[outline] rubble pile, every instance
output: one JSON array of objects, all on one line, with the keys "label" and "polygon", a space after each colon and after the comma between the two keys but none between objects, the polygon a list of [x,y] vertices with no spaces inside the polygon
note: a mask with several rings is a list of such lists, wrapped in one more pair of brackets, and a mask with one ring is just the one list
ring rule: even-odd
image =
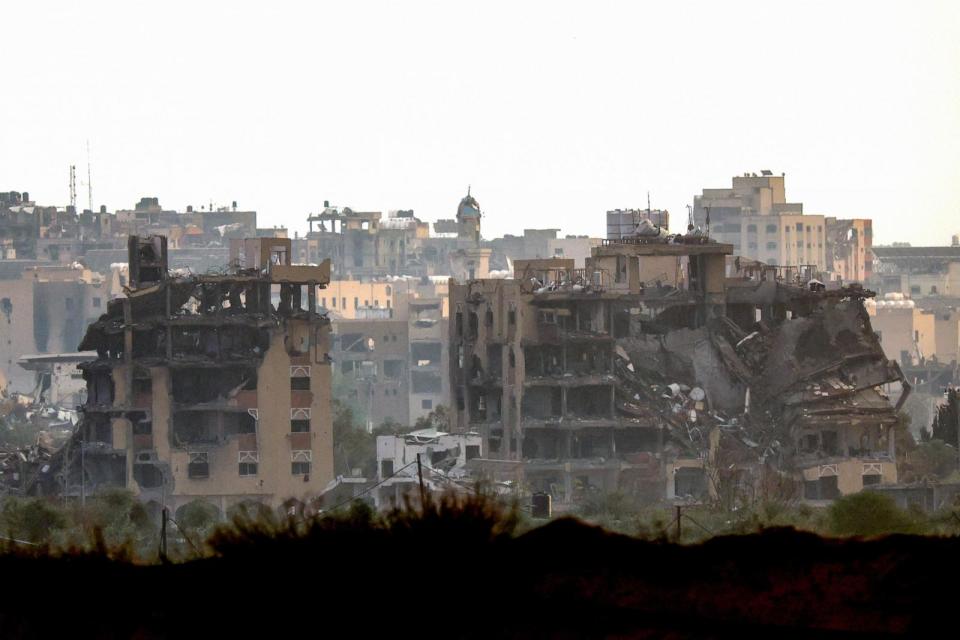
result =
[{"label": "rubble pile", "polygon": [[18,495],[24,493],[25,487],[31,486],[41,479],[54,481],[54,468],[51,462],[57,454],[70,439],[78,420],[78,413],[74,410],[35,402],[33,397],[23,394],[13,394],[0,399],[0,489],[1,495]]},{"label": "rubble pile", "polygon": [[[759,321],[748,333],[726,318],[715,318],[699,330],[682,329],[661,335],[645,335],[617,340],[615,365],[619,413],[627,420],[656,422],[662,426],[667,445],[676,447],[681,453],[705,459],[719,454],[708,435],[716,429],[721,447],[736,458],[737,464],[769,465],[783,472],[797,471],[804,429],[856,424],[889,425],[896,423],[898,410],[906,394],[894,408],[883,391],[883,384],[904,381],[898,365],[885,357],[862,304],[862,289],[856,295],[827,297],[807,316],[787,319],[770,326]],[[824,453],[852,456],[885,456],[876,443]]]}]

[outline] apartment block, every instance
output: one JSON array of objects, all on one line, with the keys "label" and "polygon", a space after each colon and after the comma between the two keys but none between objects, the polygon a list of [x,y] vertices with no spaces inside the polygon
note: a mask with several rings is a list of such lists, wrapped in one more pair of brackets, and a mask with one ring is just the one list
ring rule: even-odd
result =
[{"label": "apartment block", "polygon": [[817,281],[783,281],[776,268],[726,276],[726,262],[734,247],[694,232],[685,235],[637,237],[603,241],[582,269],[562,259],[516,261],[513,279],[483,279],[450,285],[450,361],[454,433],[480,435],[483,455],[466,463],[472,472],[522,488],[523,493],[548,492],[561,510],[596,493],[619,491],[651,500],[720,501],[730,505],[754,498],[770,477],[778,477],[807,501],[827,500],[877,482],[887,484],[897,481],[891,430],[897,413],[879,388],[902,379],[899,369],[885,357],[862,305],[871,294],[855,286],[828,291]]},{"label": "apartment block", "polygon": [[[388,419],[404,425],[411,425],[441,405],[449,405],[449,382],[444,364],[447,360],[448,287],[446,278],[395,278],[382,282],[335,281],[324,292],[345,294],[326,298],[327,304],[339,297],[339,308],[327,306],[333,322],[334,342],[333,359],[347,397],[368,416],[368,427],[374,428]],[[353,293],[356,309],[350,304],[351,298],[347,293]],[[345,298],[348,308],[341,312]]]},{"label": "apartment block", "polygon": [[833,266],[827,259],[826,220],[825,216],[804,214],[802,203],[788,203],[785,196],[785,176],[773,176],[770,171],[763,171],[762,175],[750,174],[734,177],[730,189],[705,189],[694,200],[694,220],[696,225],[718,241],[732,244],[734,254],[773,265],[794,267],[811,266],[816,270],[826,271]]},{"label": "apartment block", "polygon": [[165,506],[176,510],[197,499],[214,505],[222,514],[239,503],[256,502],[272,506],[310,501],[333,479],[328,320],[317,311],[316,292],[329,282],[329,263],[307,267],[290,263],[290,239],[249,239],[233,242],[233,264],[245,264],[214,275],[178,275],[170,272],[164,237],[129,237],[129,296],[108,302],[102,316],[88,328],[79,348],[96,352],[96,359],[81,365],[88,391],[77,436],[57,453],[53,465],[60,473],[38,471],[28,482],[28,491],[35,494],[89,495],[104,487],[127,487],[153,510]]}]

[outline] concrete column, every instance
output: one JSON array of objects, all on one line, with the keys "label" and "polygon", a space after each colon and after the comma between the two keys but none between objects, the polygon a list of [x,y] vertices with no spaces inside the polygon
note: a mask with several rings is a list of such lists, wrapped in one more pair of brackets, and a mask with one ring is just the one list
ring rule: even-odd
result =
[{"label": "concrete column", "polygon": [[512,442],[515,433],[513,420],[502,420],[503,427],[502,431],[501,450],[503,459],[511,460],[514,459],[513,452]]},{"label": "concrete column", "polygon": [[292,310],[297,311],[301,310],[302,306],[302,285],[296,284],[298,285],[291,285],[293,289],[292,304]]},{"label": "concrete column", "polygon": [[132,309],[130,298],[123,298],[123,305],[124,327],[124,360],[126,364],[124,368],[125,388],[124,393],[123,404],[129,406],[132,401],[134,369],[132,352],[134,343]]}]

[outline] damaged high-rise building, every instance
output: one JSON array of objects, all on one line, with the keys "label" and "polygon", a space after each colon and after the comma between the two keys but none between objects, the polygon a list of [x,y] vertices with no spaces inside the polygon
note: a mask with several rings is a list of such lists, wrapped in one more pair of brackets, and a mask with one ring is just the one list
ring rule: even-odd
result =
[{"label": "damaged high-rise building", "polygon": [[687,498],[724,500],[730,503],[774,490],[817,501],[897,480],[893,430],[898,413],[884,395],[884,387],[903,378],[896,364],[885,359],[862,302],[873,294],[859,287],[826,289],[819,281],[786,281],[778,269],[753,264],[748,271],[727,274],[726,262],[733,249],[696,233],[672,237],[657,229],[648,235],[611,239],[594,249],[583,270],[564,260],[516,261],[514,279],[470,281],[450,287],[450,359],[454,430],[482,435],[482,455],[469,462],[475,473],[519,483],[525,492],[549,492],[560,505],[574,503],[594,492],[620,491],[652,500]]},{"label": "damaged high-rise building", "polygon": [[176,509],[194,500],[204,500],[224,512],[240,502],[253,501],[275,506],[289,499],[308,499],[318,494],[332,478],[332,439],[327,317],[317,312],[317,290],[329,282],[329,261],[317,266],[292,265],[290,239],[265,237],[231,242],[232,267],[214,275],[176,275],[168,270],[165,237],[129,237],[130,286],[127,297],[110,301],[105,314],[89,327],[79,348],[97,352],[97,359],[81,365],[88,389],[77,436],[57,453],[48,470],[38,469],[28,485],[33,493],[91,494],[103,487],[127,487],[145,502]]}]

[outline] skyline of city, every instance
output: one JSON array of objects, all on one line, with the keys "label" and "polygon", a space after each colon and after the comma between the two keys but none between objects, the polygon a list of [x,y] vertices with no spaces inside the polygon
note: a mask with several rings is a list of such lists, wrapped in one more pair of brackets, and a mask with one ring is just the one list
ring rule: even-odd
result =
[{"label": "skyline of city", "polygon": [[[20,52],[17,64],[3,64],[10,93],[0,106],[0,169],[5,189],[27,190],[47,202],[66,201],[68,165],[75,164],[84,179],[89,141],[95,206],[125,207],[150,194],[178,208],[211,200],[257,208],[266,223],[295,227],[325,200],[359,210],[413,209],[424,219],[447,217],[470,183],[488,214],[486,229],[491,238],[522,227],[563,229],[565,233],[600,235],[604,209],[646,206],[647,191],[654,206],[682,216],[699,188],[723,186],[727,176],[765,169],[788,174],[792,192],[815,214],[876,220],[877,243],[907,240],[919,246],[948,242],[960,209],[960,159],[955,148],[960,135],[960,45],[953,35],[960,24],[956,3],[926,2],[917,4],[809,3],[783,9],[755,3],[590,7],[533,4],[521,10],[494,3],[478,7],[418,3],[310,7],[294,22],[284,6],[231,5],[231,11],[183,5],[133,9],[111,2],[90,7],[17,5],[7,9],[6,49]],[[42,47],[36,46],[38,24],[44,25]]]}]

